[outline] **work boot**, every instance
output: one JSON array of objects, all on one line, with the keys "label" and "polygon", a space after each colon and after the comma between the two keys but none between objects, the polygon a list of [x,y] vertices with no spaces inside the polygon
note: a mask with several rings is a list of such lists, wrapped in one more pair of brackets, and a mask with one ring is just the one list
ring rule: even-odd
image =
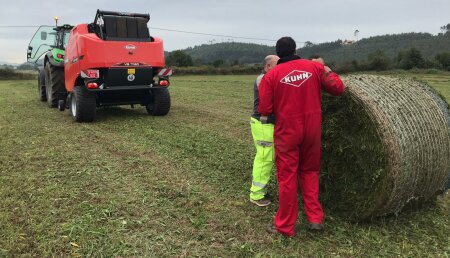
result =
[{"label": "work boot", "polygon": [[323,231],[324,229],[324,228],[323,224],[319,223],[310,223],[308,228],[310,231],[319,232]]},{"label": "work boot", "polygon": [[275,234],[281,234],[277,229],[275,225],[274,224],[270,224],[267,228],[266,230],[268,233]]},{"label": "work boot", "polygon": [[266,231],[271,234],[276,235],[281,235],[285,237],[292,238],[296,235],[294,235],[292,236],[284,234],[280,232],[279,232],[274,224],[270,224],[267,228]]},{"label": "work boot", "polygon": [[271,201],[267,199],[264,198],[259,200],[254,200],[250,199],[250,203],[251,202],[255,204],[260,207],[264,207],[269,205],[270,203],[271,205]]}]

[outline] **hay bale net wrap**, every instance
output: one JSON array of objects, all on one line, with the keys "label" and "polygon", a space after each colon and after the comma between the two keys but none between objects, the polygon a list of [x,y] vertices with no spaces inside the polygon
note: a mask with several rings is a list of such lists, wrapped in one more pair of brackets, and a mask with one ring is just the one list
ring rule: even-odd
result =
[{"label": "hay bale net wrap", "polygon": [[364,75],[342,77],[346,87],[346,92],[340,98],[324,96],[323,101],[323,152],[321,178],[322,182],[322,196],[325,204],[336,212],[357,220],[397,213],[407,204],[413,202],[425,202],[435,197],[436,193],[444,189],[450,170],[450,121],[447,104],[434,93],[426,84],[413,80],[386,76]]}]

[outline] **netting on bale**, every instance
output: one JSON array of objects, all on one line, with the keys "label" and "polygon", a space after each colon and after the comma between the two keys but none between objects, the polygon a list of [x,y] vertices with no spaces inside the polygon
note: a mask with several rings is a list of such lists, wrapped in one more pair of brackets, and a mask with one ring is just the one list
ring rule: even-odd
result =
[{"label": "netting on bale", "polygon": [[390,214],[398,214],[406,204],[413,202],[421,203],[429,200],[445,187],[450,171],[450,120],[448,106],[430,87],[423,83],[409,79],[384,76],[366,75],[343,76],[347,91],[340,98],[324,96],[323,101],[323,151],[321,176],[322,186],[322,195],[325,205],[334,211],[357,221]]}]

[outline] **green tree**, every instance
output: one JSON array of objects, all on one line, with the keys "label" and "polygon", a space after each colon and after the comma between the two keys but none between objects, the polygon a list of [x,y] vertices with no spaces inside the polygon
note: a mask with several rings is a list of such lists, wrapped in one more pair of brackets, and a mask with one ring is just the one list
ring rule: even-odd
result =
[{"label": "green tree", "polygon": [[439,28],[442,30],[443,34],[444,34],[449,31],[450,31],[450,23],[445,25],[444,25]]},{"label": "green tree", "polygon": [[311,41],[307,41],[304,43],[304,47],[312,47],[314,45]]},{"label": "green tree", "polygon": [[425,68],[426,63],[420,51],[415,48],[412,48],[405,51],[400,52],[398,55],[398,64],[400,68],[404,69],[409,70],[413,68]]},{"label": "green tree", "polygon": [[203,59],[198,58],[194,60],[194,66],[200,66],[204,65],[204,63]]},{"label": "green tree", "polygon": [[357,60],[352,60],[351,62],[352,68],[355,70],[353,71],[358,71],[360,69],[360,65]]},{"label": "green tree", "polygon": [[172,66],[185,67],[189,66],[193,66],[193,62],[192,57],[188,54],[181,50],[177,50],[172,52],[171,52],[166,59],[166,61],[167,65]]},{"label": "green tree", "polygon": [[24,63],[20,65],[16,68],[19,70],[33,70],[37,69],[37,64],[33,63],[34,64],[28,63]]},{"label": "green tree", "polygon": [[212,64],[213,64],[213,66],[217,68],[218,67],[224,66],[225,63],[224,60],[220,59],[219,60],[215,60]]},{"label": "green tree", "polygon": [[443,53],[438,54],[435,56],[435,60],[438,62],[442,69],[449,70],[450,70],[450,52],[445,52]]},{"label": "green tree", "polygon": [[369,54],[367,60],[368,58],[368,65],[370,70],[375,70],[380,71],[389,69],[390,61],[389,59],[383,51],[379,50],[378,50],[374,52]]}]

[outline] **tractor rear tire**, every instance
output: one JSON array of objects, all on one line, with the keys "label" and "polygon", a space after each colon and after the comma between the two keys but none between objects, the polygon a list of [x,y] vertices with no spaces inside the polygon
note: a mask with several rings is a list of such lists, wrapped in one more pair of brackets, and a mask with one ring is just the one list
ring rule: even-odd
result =
[{"label": "tractor rear tire", "polygon": [[83,86],[75,87],[70,99],[70,109],[72,118],[77,122],[91,122],[95,120],[96,112],[96,99],[94,93],[90,92]]},{"label": "tractor rear tire", "polygon": [[51,63],[47,63],[45,67],[45,79],[46,93],[47,103],[50,108],[57,107],[58,101],[60,96],[64,95],[66,91],[65,87],[64,68],[51,65]]},{"label": "tractor rear tire", "polygon": [[38,81],[37,79],[38,85],[37,83],[38,98],[40,101],[45,102],[47,101],[46,89],[45,84],[45,72],[44,68],[39,68],[38,73]]},{"label": "tractor rear tire", "polygon": [[146,107],[148,113],[154,116],[163,116],[167,115],[170,110],[171,105],[171,101],[170,94],[167,88],[161,88],[159,89],[154,89],[152,93],[153,93],[153,99],[152,103],[149,103]]}]

